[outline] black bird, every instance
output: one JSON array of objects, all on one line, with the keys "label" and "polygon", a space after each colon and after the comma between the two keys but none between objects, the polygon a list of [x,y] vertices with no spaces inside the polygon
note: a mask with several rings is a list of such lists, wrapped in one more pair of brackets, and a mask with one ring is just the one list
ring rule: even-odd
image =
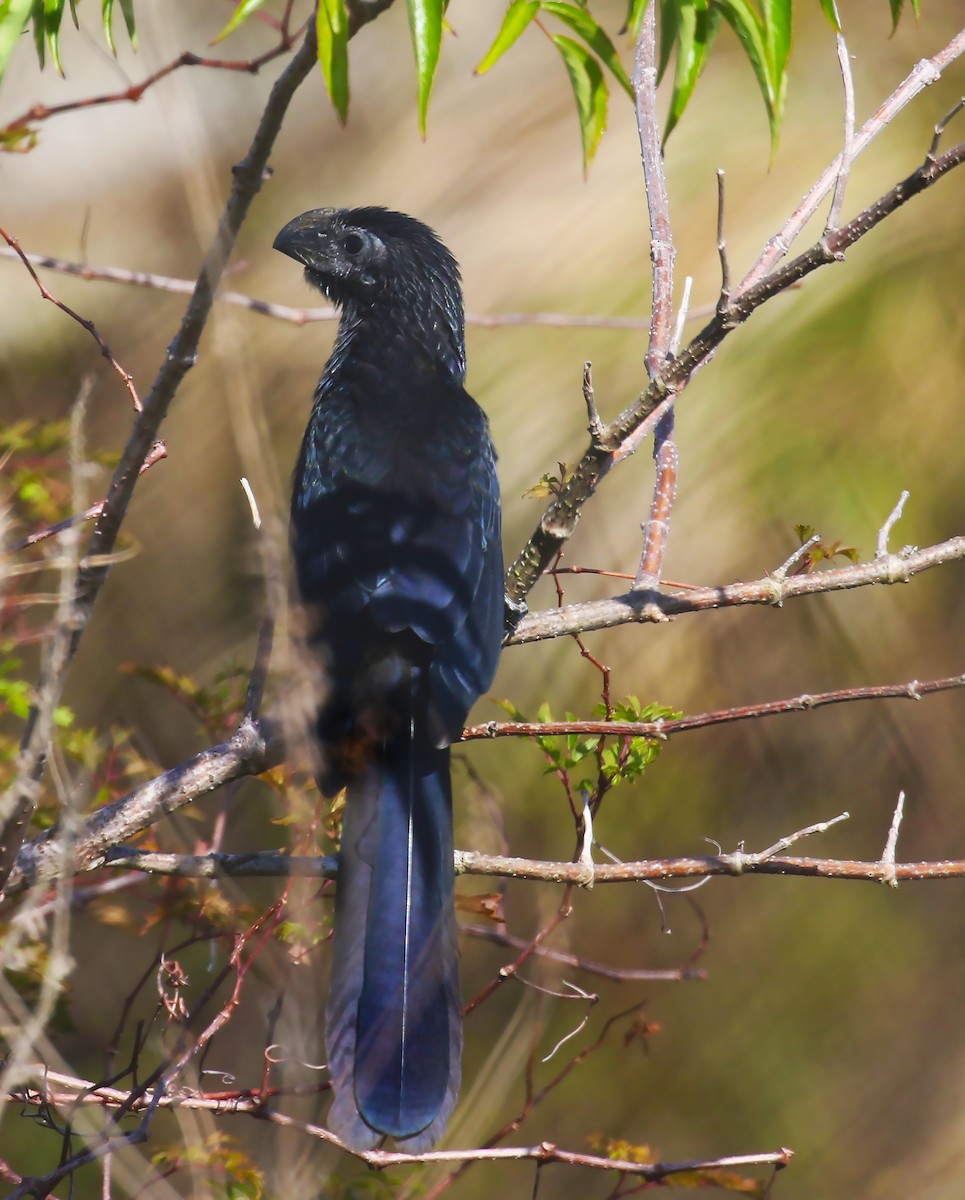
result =
[{"label": "black bird", "polygon": [[320,380],[295,471],[291,521],[296,582],[308,619],[307,643],[323,664],[325,685],[316,724],[321,756],[318,783],[326,796],[347,788],[339,860],[332,973],[327,1019],[328,1060],[335,1094],[328,1124],[348,1146],[364,1150],[388,1134],[416,1153],[439,1139],[458,1096],[462,1037],[453,889],[453,846],[449,744],[460,736],[468,710],[493,679],[503,634],[503,574],[495,455],[484,413],[465,390],[464,313],[457,263],[432,230],[410,217],[376,207],[308,211],[284,226],[273,246],[305,266],[305,278],[342,310],[337,339]]}]

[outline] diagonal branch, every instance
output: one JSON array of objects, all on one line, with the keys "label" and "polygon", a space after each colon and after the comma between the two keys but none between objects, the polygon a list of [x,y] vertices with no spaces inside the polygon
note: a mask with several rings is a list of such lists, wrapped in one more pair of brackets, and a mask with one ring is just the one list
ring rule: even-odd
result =
[{"label": "diagonal branch", "polygon": [[680,393],[730,334],[749,319],[764,303],[806,278],[817,269],[843,259],[847,250],[894,212],[965,161],[965,141],[940,156],[930,153],[923,164],[839,230],[829,232],[816,245],[754,284],[731,297],[679,355],[667,363],[645,391],[607,427],[602,438],[595,438],[572,474],[542,516],[538,526],[506,573],[506,589],[510,601],[519,605],[574,531],[582,508],[619,456],[619,449],[661,402]]},{"label": "diagonal branch", "polygon": [[677,615],[750,604],[780,606],[784,601],[806,595],[851,589],[872,584],[890,584],[908,581],[913,575],[942,564],[965,559],[965,534],[920,550],[910,549],[865,563],[783,578],[775,573],[753,581],[720,586],[689,588],[666,595],[631,592],[623,595],[528,614],[520,620],[507,644],[512,645],[581,633],[632,623],[662,621]]},{"label": "diagonal branch", "polygon": [[[310,22],[303,42],[274,84],[245,158],[234,167],[231,191],[214,237],[206,254],[183,320],[134,424],[93,531],[87,553],[81,565],[68,619],[59,623],[51,639],[50,660],[57,668],[47,682],[52,704],[59,698],[72,659],[109,571],[110,559],[142,468],[180,384],[196,360],[199,343],[211,309],[217,284],[251,205],[267,176],[268,161],[295,92],[313,69],[317,55],[314,22]],[[46,756],[41,752],[2,798],[3,827],[0,831],[0,885],[7,878],[22,843],[24,831],[32,815]],[[351,6],[350,36],[387,6],[387,0]],[[27,719],[23,745],[33,744],[37,715],[36,708]]]}]

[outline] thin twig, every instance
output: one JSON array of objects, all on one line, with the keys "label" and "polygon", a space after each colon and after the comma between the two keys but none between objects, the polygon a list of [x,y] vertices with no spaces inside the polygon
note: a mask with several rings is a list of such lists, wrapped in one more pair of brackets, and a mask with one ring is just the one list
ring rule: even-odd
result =
[{"label": "thin twig", "polygon": [[903,819],[905,795],[904,791],[900,791],[898,797],[881,860],[886,872],[883,881],[888,883],[893,887],[897,887],[896,862],[897,841],[901,824]]},{"label": "thin twig", "polygon": [[855,105],[854,84],[849,53],[840,22],[839,13],[835,13],[838,24],[835,36],[838,62],[843,84],[844,104],[843,140],[832,200],[824,233],[828,233],[838,228],[846,189],[852,166],[854,154],[855,122]]},{"label": "thin twig", "polygon": [[[313,70],[317,56],[314,22],[310,22],[302,44],[272,88],[245,159],[234,167],[232,188],[213,241],[208,250],[184,318],[133,427],[93,530],[87,555],[79,571],[69,619],[60,623],[53,635],[50,654],[58,669],[50,697],[51,706],[57,702],[69,667],[109,571],[109,563],[137,481],[178,387],[196,360],[198,345],[212,307],[213,293],[250,206],[265,180],[268,159],[295,91]],[[30,772],[4,801],[11,815],[0,830],[0,884],[5,883],[23,839],[23,832],[34,808],[44,761],[43,753],[33,755]]]},{"label": "thin twig", "polygon": [[806,559],[811,548],[820,543],[821,539],[820,534],[814,534],[794,551],[773,573],[774,578],[784,580],[791,571]]},{"label": "thin twig", "polygon": [[751,581],[711,587],[695,587],[666,594],[632,591],[619,596],[530,613],[520,619],[506,645],[515,645],[634,623],[660,621],[695,612],[751,605],[781,606],[784,602],[807,595],[822,594],[875,584],[907,583],[914,575],[942,564],[965,559],[965,539],[964,535],[925,549],[908,548],[882,559],[782,578],[773,574]]},{"label": "thin twig", "polygon": [[891,532],[903,513],[904,506],[910,496],[908,490],[903,490],[893,510],[878,532],[876,548],[876,560],[887,559],[889,555],[888,543]]},{"label": "thin twig", "polygon": [[[576,314],[549,311],[486,313],[468,311],[465,316],[466,323],[485,330],[533,327],[568,330],[575,328],[633,332],[648,331],[651,326],[651,316],[628,316]],[[93,265],[35,253],[24,255],[32,265],[92,281],[110,282],[184,295],[192,294],[196,281],[123,268]],[[246,309],[256,314],[300,326],[312,323],[335,321],[339,311],[332,306],[299,307],[269,302],[240,292],[218,289],[213,296],[215,301]],[[687,315],[687,321],[705,319],[713,314],[715,305],[703,305],[692,308]],[[15,257],[15,251],[0,246],[0,257]],[[236,271],[242,264],[235,263],[232,269]]]},{"label": "thin twig", "polygon": [[[95,519],[100,516],[106,501],[101,499],[80,514],[72,516],[29,535],[10,547],[10,552],[14,553],[54,536],[58,535],[84,522]],[[162,440],[154,444],[140,469],[139,474],[143,474],[158,462],[167,457],[167,446]]]},{"label": "thin twig", "polygon": [[40,104],[34,105],[5,126],[5,132],[27,126],[32,123],[45,121],[61,114],[121,103],[137,103],[149,89],[174,72],[185,67],[199,67],[215,70],[224,70],[255,75],[263,65],[288,52],[293,46],[298,34],[289,34],[285,29],[278,44],[261,55],[249,60],[221,60],[203,57],[189,51],[182,52],[173,60],[140,82],[118,92],[89,97],[52,106]]},{"label": "thin twig", "polygon": [[717,207],[717,218],[716,241],[721,273],[721,284],[717,308],[718,312],[724,311],[729,301],[731,293],[730,270],[725,235],[725,173],[723,169],[717,169],[716,173],[718,202]]},{"label": "thin twig", "polygon": [[553,722],[490,722],[466,728],[463,732],[463,741],[513,736],[545,737],[578,735],[584,736],[646,737],[664,740],[676,734],[733,722],[811,710],[831,704],[888,699],[920,700],[925,696],[965,687],[965,673],[928,681],[913,680],[902,684],[860,687],[800,695],[790,698],[751,705],[739,706],[688,716],[639,722],[598,720]]},{"label": "thin twig", "polygon": [[[853,140],[852,161],[860,155],[870,144],[920,92],[941,78],[942,72],[965,52],[965,29],[961,29],[950,42],[931,58],[919,61],[908,75],[865,123]],[[842,158],[840,154],[824,171],[778,233],[769,239],[762,253],[735,290],[738,295],[758,285],[788,252],[838,178]]]},{"label": "thin twig", "polygon": [[[161,863],[161,859],[143,857],[140,852],[120,845],[170,812],[233,779],[260,773],[283,758],[283,746],[270,740],[271,732],[265,722],[245,722],[232,738],[142,786],[88,818],[75,846],[77,870],[90,870],[109,865],[134,867],[139,863]],[[794,698],[659,722],[490,723],[465,730],[465,740],[513,736],[547,736],[580,733],[663,738],[717,724],[813,709],[828,704],[862,700],[895,698],[918,700],[934,693],[965,687],[965,674],[941,679],[803,695]],[[318,859],[285,858],[283,866],[258,856],[199,856],[197,869],[186,859],[183,873],[211,877],[230,873],[261,874],[305,874],[323,878],[334,865]],[[56,863],[51,851],[50,834],[45,832],[23,847],[6,887],[6,896],[35,881],[56,877]],[[580,864],[568,864],[582,879],[586,869]],[[169,873],[178,873],[176,855],[168,862]]]},{"label": "thin twig", "polygon": [[101,354],[110,364],[114,372],[119,376],[130,396],[135,413],[141,413],[142,407],[132,377],[119,363],[98,331],[93,321],[83,317],[48,290],[38,276],[29,256],[23,251],[18,240],[0,227],[0,234],[12,251],[20,258],[40,292],[42,298],[52,303],[85,329],[98,344]]},{"label": "thin twig", "polygon": [[[810,249],[750,286],[737,289],[723,313],[718,313],[673,360],[669,360],[647,389],[607,427],[607,443],[619,447],[632,437],[657,406],[684,389],[697,371],[711,358],[728,335],[768,301],[823,266],[839,261],[843,254],[889,216],[965,161],[965,142],[935,158],[928,156],[923,164],[839,230],[824,236]],[[617,459],[619,451],[610,453],[592,444],[542,516],[535,530],[506,573],[506,593],[511,603],[520,604],[575,530],[582,508]]]}]

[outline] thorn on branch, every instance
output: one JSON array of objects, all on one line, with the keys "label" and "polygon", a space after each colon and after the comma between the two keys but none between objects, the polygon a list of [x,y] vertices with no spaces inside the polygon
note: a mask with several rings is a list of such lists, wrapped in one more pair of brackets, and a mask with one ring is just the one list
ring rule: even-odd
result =
[{"label": "thorn on branch", "polygon": [[815,534],[795,550],[793,554],[778,568],[771,574],[774,579],[783,581],[792,569],[799,565],[806,557],[811,548],[821,541],[821,534]]},{"label": "thorn on branch", "polygon": [[899,832],[903,818],[905,794],[903,790],[899,792],[881,861],[883,869],[882,881],[895,889],[898,885],[896,870],[896,851]]},{"label": "thorn on branch", "polygon": [[909,491],[903,490],[894,508],[885,522],[879,530],[877,539],[876,554],[876,559],[886,559],[889,554],[888,543],[891,532],[902,514],[904,506],[909,497]]},{"label": "thorn on branch", "polygon": [[721,271],[721,287],[717,307],[718,316],[725,318],[729,306],[731,291],[730,272],[724,228],[725,224],[725,171],[719,168],[716,172],[718,197],[716,241]]},{"label": "thorn on branch", "polygon": [[588,428],[593,448],[602,451],[607,451],[612,448],[609,443],[606,427],[602,421],[596,406],[595,397],[592,381],[592,365],[590,361],[584,362],[582,389],[589,421]]},{"label": "thorn on branch", "polygon": [[[844,196],[854,156],[855,118],[855,107],[854,86],[850,58],[844,36],[839,23],[836,35],[836,43],[838,62],[844,89],[844,119],[843,142],[830,210],[824,232],[824,238],[838,229]],[[836,259],[844,256],[835,254]]]}]

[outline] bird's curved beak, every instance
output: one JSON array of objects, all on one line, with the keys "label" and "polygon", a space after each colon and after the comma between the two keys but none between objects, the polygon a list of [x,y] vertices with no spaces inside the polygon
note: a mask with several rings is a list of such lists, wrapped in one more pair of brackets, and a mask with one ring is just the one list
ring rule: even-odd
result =
[{"label": "bird's curved beak", "polygon": [[277,235],[273,242],[273,248],[290,257],[310,269],[319,269],[327,263],[329,258],[329,219],[331,210],[321,209],[305,212],[288,222]]}]

